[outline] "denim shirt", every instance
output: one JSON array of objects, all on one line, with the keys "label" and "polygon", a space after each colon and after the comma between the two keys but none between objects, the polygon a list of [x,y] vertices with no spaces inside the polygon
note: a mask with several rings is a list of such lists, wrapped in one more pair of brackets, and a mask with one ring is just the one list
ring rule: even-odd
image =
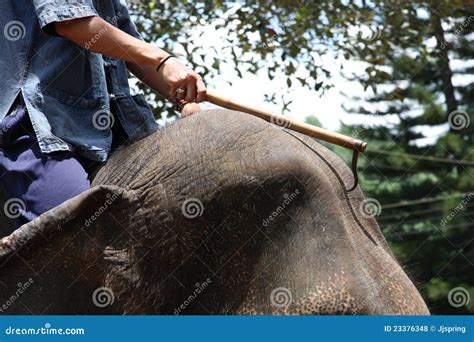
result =
[{"label": "denim shirt", "polygon": [[[156,130],[157,126],[152,113],[143,96],[130,94],[126,64],[121,60],[109,58],[80,47],[55,33],[54,22],[94,16],[100,16],[111,24],[136,37],[141,39],[131,18],[124,0],[0,0],[0,27],[4,35],[0,39],[0,63],[0,122],[7,115],[16,98],[21,95],[27,110],[42,153],[50,153],[56,151],[75,151],[91,160],[105,161],[110,151],[112,139],[111,127],[118,119],[129,139],[136,139],[148,135]],[[92,46],[103,32],[99,32],[87,45]]]}]

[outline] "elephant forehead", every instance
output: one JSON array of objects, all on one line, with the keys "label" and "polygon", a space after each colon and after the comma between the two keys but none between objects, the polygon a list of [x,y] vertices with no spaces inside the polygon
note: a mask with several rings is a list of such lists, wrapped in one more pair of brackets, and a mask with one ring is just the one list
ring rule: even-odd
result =
[{"label": "elephant forehead", "polygon": [[218,186],[223,183],[240,181],[247,182],[257,181],[259,177],[292,173],[296,175],[302,168],[303,162],[308,152],[294,139],[289,138],[282,130],[259,119],[238,112],[215,110],[201,113],[179,121],[175,124],[131,145],[116,151],[95,178],[94,184],[115,184],[125,188],[144,189],[157,183],[175,182],[177,186],[185,191],[187,184],[192,183],[198,186]]}]

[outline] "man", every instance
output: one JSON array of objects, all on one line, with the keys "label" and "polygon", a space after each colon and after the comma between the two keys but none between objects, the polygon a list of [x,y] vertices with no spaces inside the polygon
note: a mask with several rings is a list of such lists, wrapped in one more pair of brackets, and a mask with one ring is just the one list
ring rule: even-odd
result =
[{"label": "man", "polygon": [[[2,29],[4,36],[0,41],[1,58],[0,73],[2,80],[0,87],[0,186],[9,199],[4,207],[5,215],[16,219],[17,227],[90,187],[91,173],[106,160],[113,146],[151,134],[157,127],[152,114],[142,95],[131,96],[128,84],[127,69],[152,88],[177,105],[205,100],[206,88],[200,76],[168,53],[143,41],[131,19],[124,0],[2,0],[0,4]],[[189,114],[198,109],[189,105],[184,111]]]}]

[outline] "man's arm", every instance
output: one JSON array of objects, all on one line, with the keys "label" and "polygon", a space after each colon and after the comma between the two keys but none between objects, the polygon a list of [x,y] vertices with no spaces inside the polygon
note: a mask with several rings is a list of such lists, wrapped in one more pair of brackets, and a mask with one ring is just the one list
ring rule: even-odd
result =
[{"label": "man's arm", "polygon": [[[98,16],[55,22],[54,27],[57,34],[70,40],[82,47],[101,54],[126,61],[129,70],[145,83],[168,99],[173,102],[185,100],[189,102],[200,102],[205,100],[206,88],[200,76],[177,59],[171,57],[156,73],[156,68],[169,54],[164,51],[130,35],[110,24]],[[177,88],[185,89],[185,93],[177,93]]]}]

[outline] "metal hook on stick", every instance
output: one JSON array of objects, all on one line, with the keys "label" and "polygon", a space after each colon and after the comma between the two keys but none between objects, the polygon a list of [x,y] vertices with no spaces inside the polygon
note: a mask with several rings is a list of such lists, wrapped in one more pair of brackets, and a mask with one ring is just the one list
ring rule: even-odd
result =
[{"label": "metal hook on stick", "polygon": [[316,126],[290,119],[281,115],[275,114],[250,105],[243,104],[208,91],[207,94],[207,101],[221,107],[233,110],[244,112],[260,118],[264,120],[283,127],[312,137],[353,150],[352,165],[352,171],[354,178],[354,185],[346,191],[352,191],[357,187],[358,183],[357,163],[359,154],[365,152],[368,143],[345,135],[327,130]]}]

